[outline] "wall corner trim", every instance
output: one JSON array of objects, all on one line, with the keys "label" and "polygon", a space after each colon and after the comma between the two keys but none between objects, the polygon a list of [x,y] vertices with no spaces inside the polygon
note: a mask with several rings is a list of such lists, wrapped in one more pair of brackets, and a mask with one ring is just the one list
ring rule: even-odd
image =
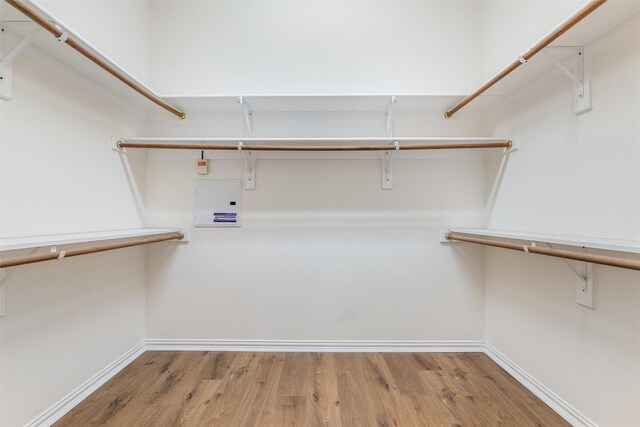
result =
[{"label": "wall corner trim", "polygon": [[33,427],[50,426],[60,419],[86,398],[146,351],[146,343],[144,339],[138,344],[101,370],[51,407],[27,424],[26,427]]},{"label": "wall corner trim", "polygon": [[484,353],[506,371],[520,383],[568,422],[576,427],[597,427],[597,424],[592,421],[559,396],[533,377],[494,347],[487,343],[484,344]]}]

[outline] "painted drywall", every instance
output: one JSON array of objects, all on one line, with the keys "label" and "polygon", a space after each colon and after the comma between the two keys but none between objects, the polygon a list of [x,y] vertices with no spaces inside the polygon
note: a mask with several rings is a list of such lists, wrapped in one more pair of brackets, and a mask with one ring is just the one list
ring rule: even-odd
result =
[{"label": "painted drywall", "polygon": [[[439,230],[455,224],[481,224],[485,207],[483,158],[395,160],[394,191],[381,190],[381,160],[281,160],[275,160],[257,160],[257,190],[243,192],[245,222],[240,230],[194,229],[190,244],[166,255],[163,248],[150,248],[148,260],[147,331],[150,338],[320,339],[364,340],[369,339],[482,340],[482,292],[481,249],[443,250],[437,240]],[[151,83],[162,93],[183,94],[232,93],[336,93],[467,92],[481,68],[480,2],[189,2],[158,2],[151,3]],[[192,226],[194,163],[178,153],[148,155],[146,183],[147,225]],[[254,113],[255,136],[383,136],[384,114]],[[244,135],[241,115],[189,114],[187,121],[176,123],[161,118],[149,124],[148,135],[179,136]],[[396,135],[477,135],[478,122],[462,119],[454,125],[438,113],[403,118],[394,114]],[[212,161],[210,178],[243,178],[243,161]]]},{"label": "painted drywall", "polygon": [[[150,338],[348,340],[482,340],[483,298],[481,249],[465,248],[460,251],[443,251],[437,239],[438,231],[454,223],[477,223],[482,217],[483,195],[483,160],[399,160],[395,163],[393,191],[380,190],[380,160],[259,160],[257,190],[243,192],[243,227],[238,229],[192,229],[190,244],[169,253],[162,247],[148,249],[147,332]],[[149,160],[147,167],[147,202],[150,224],[171,223],[188,229],[192,224],[194,160]],[[241,160],[213,162],[210,178],[242,178],[244,169]]]},{"label": "painted drywall", "polygon": [[[438,242],[438,231],[457,224],[482,224],[485,203],[483,157],[466,153],[416,160],[408,156],[394,160],[394,190],[381,190],[382,163],[380,154],[363,161],[367,153],[346,156],[340,161],[283,154],[277,159],[256,159],[256,190],[243,191],[243,227],[235,229],[192,229],[193,180],[244,178],[243,160],[212,160],[208,177],[196,175],[194,152],[191,161],[172,154],[150,152],[147,164],[146,191],[147,223],[152,226],[169,224],[190,229],[191,243],[169,253],[163,248],[148,248],[147,331],[149,338],[348,340],[482,340],[483,298],[482,249],[470,247],[446,250]],[[345,114],[316,116],[284,113],[254,116],[256,128],[263,135],[375,134],[383,129],[384,114],[360,115],[360,121],[345,123]],[[241,130],[238,121],[193,117],[174,125],[167,121],[151,122],[148,133],[199,136],[214,128],[219,135]],[[438,119],[399,117],[395,129],[405,134],[470,135],[477,133],[478,123],[463,121],[455,128],[438,114]]]},{"label": "painted drywall", "polygon": [[[640,22],[637,16],[610,35],[611,45],[593,59],[593,111],[577,116],[572,114],[571,83],[557,71],[551,71],[510,98],[491,115],[488,124],[493,132],[515,134],[520,144],[518,155],[510,157],[487,224],[489,228],[629,239],[640,239],[640,70]],[[485,256],[486,315],[486,340],[596,424],[604,426],[636,426],[640,423],[640,273],[594,265],[595,310],[575,304],[575,273],[561,260],[488,249]],[[586,53],[599,51],[603,41],[585,47]],[[487,169],[488,178],[496,173],[494,165]]]},{"label": "painted drywall", "polygon": [[[136,133],[142,124],[140,119],[131,118],[127,112],[51,70],[22,55],[14,61],[13,80],[13,100],[0,102],[0,234],[5,237],[141,227],[141,217],[125,171],[125,165],[116,153],[108,150],[112,133]],[[145,282],[145,249],[136,249],[100,254],[1,270],[0,281],[5,293],[6,315],[0,319],[1,354],[0,426],[23,426],[142,340],[144,336]],[[131,161],[133,176],[144,179],[144,163]],[[24,251],[11,251],[2,256],[29,254]]]},{"label": "painted drywall", "polygon": [[297,1],[267,1],[155,1],[151,3],[151,85],[163,94],[314,93],[463,93],[471,90],[476,78],[480,78],[482,58],[481,41],[480,1]]},{"label": "painted drywall", "polygon": [[142,207],[131,189],[133,183],[124,171],[130,166],[133,171],[132,180],[143,186],[144,161],[132,159],[127,163],[109,149],[112,135],[137,133],[142,121],[54,72],[23,56],[14,62],[13,99],[0,103],[2,115],[0,173],[3,203],[0,207],[0,227],[3,237],[10,237],[142,227]]}]

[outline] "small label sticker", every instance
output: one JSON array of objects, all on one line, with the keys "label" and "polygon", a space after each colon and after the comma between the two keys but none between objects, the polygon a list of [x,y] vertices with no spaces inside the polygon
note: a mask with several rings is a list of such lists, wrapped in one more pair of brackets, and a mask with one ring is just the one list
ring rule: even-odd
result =
[{"label": "small label sticker", "polygon": [[213,222],[216,223],[236,223],[237,221],[237,213],[214,213],[213,216],[214,214]]}]

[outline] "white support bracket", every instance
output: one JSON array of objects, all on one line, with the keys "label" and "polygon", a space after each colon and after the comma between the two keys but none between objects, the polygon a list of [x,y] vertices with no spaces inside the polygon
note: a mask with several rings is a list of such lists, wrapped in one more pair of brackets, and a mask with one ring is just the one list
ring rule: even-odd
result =
[{"label": "white support bracket", "polygon": [[448,230],[440,230],[439,233],[439,243],[444,244],[452,244],[457,242],[450,240],[447,239],[447,235],[451,232]]},{"label": "white support bracket", "polygon": [[[592,110],[590,83],[592,61],[584,59],[584,50],[582,46],[554,46],[545,48],[543,52],[565,76],[569,78],[573,84],[573,110],[574,114],[581,114]],[[567,50],[571,50],[572,66],[567,67],[564,63],[551,53],[552,50]]]},{"label": "white support bracket", "polygon": [[393,124],[392,119],[393,107],[397,100],[397,96],[391,96],[386,108],[385,115],[385,136],[392,136],[393,132]]},{"label": "white support bracket", "polygon": [[7,39],[8,38],[7,29],[4,24],[0,24],[0,99],[10,100],[12,95],[12,61],[30,44],[42,28],[36,25],[13,49],[9,50]]},{"label": "white support bracket", "polygon": [[[576,261],[574,266],[570,260],[562,259],[565,263],[576,275],[576,303],[592,309],[594,308],[593,297],[593,265],[594,264],[580,261]],[[556,249],[552,244],[546,243],[549,248]],[[587,253],[587,247],[582,247],[583,253]]]},{"label": "white support bracket", "polygon": [[576,279],[576,303],[592,309],[594,308],[593,295],[594,288],[593,283],[593,264],[591,263],[576,261],[576,268],[580,274]]},{"label": "white support bracket", "polygon": [[180,232],[184,237],[180,240],[175,240],[175,242],[181,244],[185,244],[190,242],[190,235],[189,230],[185,229],[181,229]]},{"label": "white support bracket", "polygon": [[243,151],[244,142],[240,141],[238,144],[238,150],[242,152],[244,156],[245,160],[245,170],[244,189],[249,190],[255,190],[255,160],[253,156],[251,151]]},{"label": "white support bracket", "polygon": [[113,151],[120,153],[125,153],[125,150],[119,147],[118,144],[122,139],[119,137],[113,137],[112,135],[111,140],[110,149]]},{"label": "white support bracket", "polygon": [[393,145],[395,148],[384,152],[383,164],[382,177],[382,189],[393,189],[393,156],[394,152],[400,150],[399,142],[394,140]]},{"label": "white support bracket", "polygon": [[245,120],[245,124],[246,136],[250,137],[253,136],[253,112],[248,103],[246,99],[242,96],[238,97],[238,102],[242,108]]}]

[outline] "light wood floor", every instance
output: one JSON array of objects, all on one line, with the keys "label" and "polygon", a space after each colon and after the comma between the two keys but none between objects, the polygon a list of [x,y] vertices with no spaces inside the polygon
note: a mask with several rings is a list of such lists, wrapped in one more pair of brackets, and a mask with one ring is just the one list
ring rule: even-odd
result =
[{"label": "light wood floor", "polygon": [[90,425],[129,426],[145,425],[150,426],[364,426],[564,426],[569,425],[485,355],[480,353],[245,353],[220,352],[146,352],[58,422],[56,426],[86,426]]}]

